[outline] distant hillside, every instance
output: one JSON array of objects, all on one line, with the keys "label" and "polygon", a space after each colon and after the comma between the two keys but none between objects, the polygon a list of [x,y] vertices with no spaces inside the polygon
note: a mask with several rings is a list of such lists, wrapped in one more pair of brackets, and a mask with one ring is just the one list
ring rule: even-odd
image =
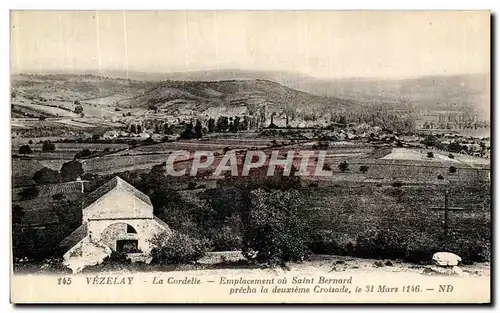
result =
[{"label": "distant hillside", "polygon": [[354,99],[361,102],[400,102],[410,101],[415,108],[461,110],[474,107],[482,118],[489,118],[490,112],[490,76],[486,74],[472,74],[471,75],[433,76],[396,80],[352,79],[330,80],[305,80],[297,82],[293,87],[300,90],[304,90],[317,95],[332,96],[348,99]]},{"label": "distant hillside", "polygon": [[112,77],[128,77],[133,79],[157,81],[164,80],[197,81],[207,81],[260,79],[273,81],[288,87],[321,96],[334,97],[354,100],[361,104],[368,104],[382,102],[398,104],[410,101],[416,108],[431,109],[442,109],[461,110],[471,108],[476,109],[482,118],[488,119],[490,114],[490,74],[473,74],[430,76],[402,79],[349,78],[343,79],[321,79],[298,73],[282,71],[255,71],[231,69],[214,70],[168,73],[150,73],[115,71],[91,71],[102,75]]},{"label": "distant hillside", "polygon": [[273,81],[261,79],[242,79],[206,81],[178,80],[155,81],[151,80],[138,80],[97,76],[90,74],[52,74],[48,75],[12,75],[12,91],[14,96],[11,101],[15,117],[38,117],[41,113],[47,117],[76,116],[73,112],[77,104],[82,106],[86,117],[108,118],[113,117],[118,118],[128,112],[137,117],[146,113],[150,115],[157,111],[164,114],[182,115],[190,111],[213,115],[230,115],[255,110],[261,106],[266,106],[268,113],[275,112],[280,113],[287,111],[301,112],[305,114],[319,114],[337,111],[353,110],[358,106],[355,100],[346,100],[335,97],[324,97],[293,89]]},{"label": "distant hillside", "polygon": [[149,90],[139,95],[118,102],[119,107],[147,107],[154,106],[158,108],[174,110],[190,109],[196,111],[204,111],[212,107],[221,106],[227,106],[231,107],[240,106],[253,107],[266,105],[270,111],[277,111],[288,108],[301,109],[306,112],[321,110],[342,109],[354,105],[355,101],[331,97],[323,97],[292,89],[271,81],[258,79],[255,80],[196,81],[168,81],[157,84]]},{"label": "distant hillside", "polygon": [[193,108],[197,110],[213,105],[255,104],[267,101],[272,106],[289,104],[295,107],[310,107],[314,109],[327,107],[340,108],[346,107],[361,109],[366,105],[381,103],[390,103],[397,105],[410,102],[415,109],[462,110],[474,108],[482,119],[489,119],[490,111],[490,74],[478,74],[446,76],[430,76],[415,78],[386,80],[382,79],[319,79],[306,75],[282,71],[253,71],[229,69],[201,71],[169,73],[152,73],[116,71],[89,71],[90,74],[97,74],[105,77],[89,75],[55,75],[33,76],[15,76],[22,79],[13,81],[13,88],[20,87],[24,90],[36,90],[46,93],[66,93],[75,95],[71,100],[78,98],[97,98],[117,94],[123,95],[120,106],[145,107],[150,104],[157,104],[165,106]]}]

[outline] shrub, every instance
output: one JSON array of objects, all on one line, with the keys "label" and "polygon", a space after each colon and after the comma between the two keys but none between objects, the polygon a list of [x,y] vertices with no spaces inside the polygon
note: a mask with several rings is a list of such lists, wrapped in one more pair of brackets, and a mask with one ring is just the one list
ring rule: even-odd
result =
[{"label": "shrub", "polygon": [[85,149],[81,151],[76,154],[74,158],[76,159],[89,157],[93,154],[92,153],[89,149]]},{"label": "shrub", "polygon": [[363,166],[360,166],[359,171],[363,173],[364,174],[368,171],[369,167],[365,165],[361,165]]},{"label": "shrub", "polygon": [[359,235],[356,240],[355,255],[359,257],[376,258],[381,258],[398,259],[406,257],[408,251],[407,250],[406,243],[398,232],[384,229],[385,230],[370,230]]},{"label": "shrub", "polygon": [[242,246],[242,238],[235,231],[235,230],[228,226],[225,226],[221,228],[214,230],[212,237],[211,235],[211,240],[213,251],[234,251],[241,250]]},{"label": "shrub", "polygon": [[394,181],[396,182],[393,182],[392,186],[396,188],[399,188],[403,186],[403,183],[399,181]]},{"label": "shrub", "polygon": [[454,159],[454,155],[451,153],[450,152],[448,156],[450,159]]},{"label": "shrub", "polygon": [[165,264],[175,264],[194,263],[204,256],[208,247],[207,241],[198,239],[179,232],[174,232],[170,237],[165,233],[154,236],[151,242],[154,246],[151,252],[152,260],[153,264],[167,265]]},{"label": "shrub", "polygon": [[74,109],[74,113],[78,114],[82,114],[83,112],[83,107],[80,105],[76,105]]},{"label": "shrub", "polygon": [[39,193],[39,188],[36,186],[30,186],[21,190],[18,194],[18,195],[22,197],[23,200],[29,200],[37,197]]},{"label": "shrub", "polygon": [[349,164],[345,161],[344,161],[338,165],[339,170],[342,172],[344,172],[348,170],[349,168]]},{"label": "shrub", "polygon": [[277,190],[265,191],[261,189],[251,192],[250,199],[250,203],[251,207],[244,233],[243,248],[243,254],[248,260],[263,264],[270,266],[279,265],[283,265],[287,262],[292,261],[302,261],[308,256],[309,250],[307,246],[308,233],[304,219],[299,215],[300,209],[304,206],[296,190],[281,191]]},{"label": "shrub", "polygon": [[432,152],[427,152],[427,158],[433,158],[434,157],[434,153]]},{"label": "shrub", "polygon": [[57,183],[60,181],[60,177],[59,172],[56,171],[48,168],[47,167],[43,167],[43,168],[34,173],[33,180],[38,184],[50,184]]},{"label": "shrub", "polygon": [[308,246],[312,253],[318,254],[339,255],[347,255],[352,252],[353,245],[349,246],[347,244],[343,244],[340,239],[338,233],[330,233],[312,230],[310,234]]},{"label": "shrub", "polygon": [[62,164],[62,166],[60,172],[61,177],[63,181],[73,181],[77,179],[79,177],[84,174],[84,172],[83,167],[81,163],[75,160],[68,162]]},{"label": "shrub", "polygon": [[103,263],[108,264],[130,264],[131,262],[126,253],[123,252],[113,251],[112,252],[109,256],[104,259]]},{"label": "shrub", "polygon": [[20,147],[18,152],[20,153],[18,154],[23,154],[23,155],[27,154],[31,154],[32,152],[32,150],[29,145],[24,145]]},{"label": "shrub", "polygon": [[453,166],[450,166],[449,169],[449,173],[451,173],[452,174],[457,172],[457,168]]},{"label": "shrub", "polygon": [[42,147],[42,151],[55,151],[56,148],[54,143],[53,143],[49,140],[47,140],[43,142]]},{"label": "shrub", "polygon": [[444,180],[444,179],[443,175],[439,174],[437,177],[438,180]]}]

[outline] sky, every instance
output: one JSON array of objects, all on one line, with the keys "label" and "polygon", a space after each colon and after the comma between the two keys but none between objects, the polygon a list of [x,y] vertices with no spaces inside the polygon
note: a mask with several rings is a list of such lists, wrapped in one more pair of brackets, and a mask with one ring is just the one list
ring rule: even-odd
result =
[{"label": "sky", "polygon": [[320,78],[374,77],[381,78],[400,78],[431,75],[490,73],[490,13],[486,11],[415,11],[411,12],[349,11],[11,11],[11,69],[12,73],[29,72],[74,72],[99,69],[150,72],[177,72],[216,69],[266,70],[296,72]]}]

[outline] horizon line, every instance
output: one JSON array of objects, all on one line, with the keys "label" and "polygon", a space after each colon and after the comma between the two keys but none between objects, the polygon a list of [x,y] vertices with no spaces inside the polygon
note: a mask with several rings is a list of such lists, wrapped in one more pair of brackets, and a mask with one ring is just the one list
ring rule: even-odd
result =
[{"label": "horizon line", "polygon": [[[303,73],[286,70],[271,70],[249,69],[242,69],[227,67],[229,68],[218,68],[202,69],[183,71],[176,71],[154,72],[137,70],[119,69],[108,68],[106,69],[83,69],[65,70],[49,69],[41,71],[37,70],[21,71],[11,71],[10,75],[80,75],[91,75],[105,77],[106,74],[101,72],[121,72],[126,75],[119,75],[115,78],[119,78],[135,80],[127,77],[129,73],[152,75],[161,75],[184,74],[206,72],[229,71],[246,72],[279,73],[286,73],[292,75],[300,76],[323,81],[348,80],[387,80],[385,81],[398,80],[415,79],[429,77],[447,77],[471,75],[491,75],[491,71],[487,72],[451,73],[427,74],[404,76],[391,76],[387,77],[373,76],[351,76],[325,77],[315,76]],[[162,78],[159,80],[169,80],[166,78]],[[252,79],[259,79],[257,76]]]}]

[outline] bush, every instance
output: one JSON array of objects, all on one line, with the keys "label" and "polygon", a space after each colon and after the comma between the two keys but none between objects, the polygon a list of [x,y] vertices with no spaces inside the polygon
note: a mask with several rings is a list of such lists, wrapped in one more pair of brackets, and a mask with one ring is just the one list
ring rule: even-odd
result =
[{"label": "bush", "polygon": [[18,152],[20,153],[18,154],[31,154],[32,152],[32,150],[29,145],[24,145],[20,147]]},{"label": "bush", "polygon": [[74,113],[78,114],[82,114],[83,112],[83,107],[80,105],[76,105],[74,109]]},{"label": "bush", "polygon": [[345,161],[344,161],[338,165],[339,170],[342,172],[344,172],[348,170],[349,168],[349,164]]},{"label": "bush", "polygon": [[443,175],[439,174],[437,177],[438,180],[444,180],[444,179]]},{"label": "bush", "polygon": [[89,149],[85,149],[81,151],[76,154],[74,158],[76,159],[89,157],[93,154],[92,153]]},{"label": "bush", "polygon": [[49,140],[47,140],[43,142],[42,147],[42,151],[55,151],[56,148],[54,143],[53,143]]},{"label": "bush", "polygon": [[427,152],[427,158],[433,158],[434,157],[434,153],[432,152]]},{"label": "bush", "polygon": [[370,230],[358,236],[356,240],[355,255],[359,257],[374,258],[378,258],[401,259],[406,257],[408,251],[404,240],[398,232],[390,230]]},{"label": "bush", "polygon": [[279,265],[284,265],[285,262],[294,261],[302,261],[308,256],[309,250],[307,246],[308,232],[304,220],[299,213],[303,205],[302,201],[296,190],[285,191],[277,190],[266,191],[259,189],[252,192],[250,197],[251,203],[251,210],[245,225],[243,248],[243,254],[248,260],[263,264],[270,266]]},{"label": "bush", "polygon": [[242,246],[242,238],[235,231],[235,230],[228,226],[225,226],[221,228],[214,230],[212,237],[211,235],[211,240],[213,251],[236,251],[241,250]]},{"label": "bush", "polygon": [[106,257],[103,262],[105,264],[131,264],[131,260],[128,258],[127,254],[123,252],[113,251],[112,252],[110,255],[111,256]]},{"label": "bush", "polygon": [[454,155],[451,153],[450,152],[448,156],[450,159],[454,159]]},{"label": "bush", "polygon": [[350,246],[344,242],[343,244],[340,238],[341,234],[335,233],[330,233],[313,230],[310,235],[308,246],[312,253],[318,254],[339,255],[347,255],[352,254],[353,247],[352,242]]},{"label": "bush", "polygon": [[29,200],[37,197],[39,193],[39,188],[36,186],[30,186],[21,190],[18,194],[18,195],[22,197],[22,200]]},{"label": "bush", "polygon": [[457,172],[457,168],[453,166],[450,166],[449,169],[449,173],[451,173],[452,174]]},{"label": "bush", "polygon": [[208,242],[205,240],[201,240],[175,231],[173,234],[169,236],[165,233],[154,236],[151,242],[154,246],[151,252],[152,259],[151,263],[163,265],[170,264],[177,264],[194,263],[204,256],[208,247]]},{"label": "bush", "polygon": [[365,165],[361,165],[363,166],[360,166],[359,171],[363,173],[364,174],[368,171],[369,167]]},{"label": "bush", "polygon": [[59,172],[56,171],[45,167],[43,167],[43,168],[34,173],[33,180],[38,184],[51,184],[60,182],[60,177]]},{"label": "bush", "polygon": [[75,160],[72,161],[64,163],[63,164],[61,168],[60,173],[62,180],[66,182],[75,180],[79,177],[81,177],[84,173],[83,167],[81,163]]}]

